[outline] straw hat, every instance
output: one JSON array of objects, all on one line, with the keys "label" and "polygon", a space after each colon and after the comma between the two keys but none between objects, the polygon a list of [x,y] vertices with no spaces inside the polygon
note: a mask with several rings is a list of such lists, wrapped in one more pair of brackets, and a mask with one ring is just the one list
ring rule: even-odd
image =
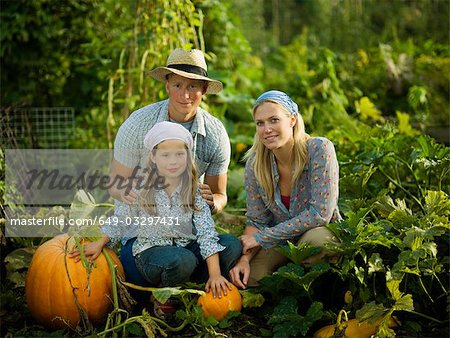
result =
[{"label": "straw hat", "polygon": [[223,88],[221,81],[214,80],[209,78],[207,72],[207,65],[202,51],[195,49],[187,51],[177,47],[169,56],[167,60],[167,67],[158,67],[149,72],[149,75],[155,79],[163,82],[166,80],[166,76],[171,73],[177,74],[184,77],[197,80],[203,80],[208,82],[208,86],[205,94],[218,94]]}]

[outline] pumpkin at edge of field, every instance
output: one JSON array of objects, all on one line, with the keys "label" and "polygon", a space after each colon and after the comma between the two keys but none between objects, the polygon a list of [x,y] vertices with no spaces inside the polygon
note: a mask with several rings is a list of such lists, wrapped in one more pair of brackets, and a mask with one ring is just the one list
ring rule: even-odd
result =
[{"label": "pumpkin at edge of field", "polygon": [[[80,320],[80,314],[75,301],[75,294],[79,304],[85,311],[89,319],[93,323],[101,322],[112,308],[112,280],[109,265],[103,253],[94,261],[94,266],[89,277],[89,293],[87,273],[81,261],[77,262],[67,256],[69,251],[68,244],[70,237],[66,235],[60,235],[44,243],[36,250],[28,271],[25,286],[25,294],[28,307],[35,320],[46,327],[53,329],[57,329],[70,327],[75,328]],[[123,268],[116,254],[111,249],[106,248],[113,262],[117,267],[118,274],[124,277]]]},{"label": "pumpkin at edge of field", "polygon": [[[347,326],[345,329],[345,336],[349,338],[369,338],[376,333],[378,326],[380,325],[381,319],[378,319],[375,323],[371,324],[367,322],[360,322],[356,319],[352,319],[346,322]],[[336,325],[330,325],[323,327],[315,332],[313,338],[330,338],[334,336]],[[389,328],[393,328],[399,325],[398,320],[391,317],[388,324]]]},{"label": "pumpkin at edge of field", "polygon": [[242,297],[237,288],[233,285],[231,291],[227,289],[227,294],[225,297],[222,293],[222,298],[214,298],[211,291],[210,291],[204,295],[199,297],[198,301],[198,305],[201,306],[205,318],[212,317],[219,321],[225,318],[230,311],[240,311],[242,308]]}]

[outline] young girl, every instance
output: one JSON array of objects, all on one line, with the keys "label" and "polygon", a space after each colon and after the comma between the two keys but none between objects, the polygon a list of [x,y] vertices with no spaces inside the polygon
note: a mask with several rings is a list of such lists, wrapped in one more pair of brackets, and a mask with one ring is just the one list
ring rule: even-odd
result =
[{"label": "young girl", "polygon": [[[206,291],[211,290],[214,296],[219,298],[231,288],[231,283],[222,275],[227,275],[241,254],[241,245],[238,239],[230,235],[218,235],[215,229],[209,206],[201,196],[198,186],[195,166],[192,159],[193,138],[188,130],[179,124],[165,121],[155,124],[145,136],[144,144],[149,153],[149,166],[146,173],[146,177],[135,190],[138,197],[137,202],[116,211],[109,224],[102,227],[103,236],[100,240],[85,245],[84,249],[86,256],[96,259],[105,244],[114,245],[119,239],[128,238],[125,243],[132,245],[133,259],[141,275],[148,285],[161,287],[177,285],[188,281],[192,278],[198,282],[206,282]],[[122,261],[126,274],[128,261]],[[78,258],[79,252],[75,251],[71,256]],[[135,234],[128,237],[123,234]]]}]

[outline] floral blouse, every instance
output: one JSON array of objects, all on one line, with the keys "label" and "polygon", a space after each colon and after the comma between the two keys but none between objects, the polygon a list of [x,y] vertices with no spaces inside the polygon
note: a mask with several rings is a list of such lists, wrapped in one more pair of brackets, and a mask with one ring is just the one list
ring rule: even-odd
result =
[{"label": "floral blouse", "polygon": [[[123,203],[115,210],[115,214],[110,217],[108,224],[102,227],[102,232],[110,238],[110,245],[115,245],[120,239],[123,245],[131,238],[138,237],[133,244],[132,251],[134,256],[149,248],[157,246],[179,246],[184,247],[195,240],[199,243],[201,255],[204,259],[225,249],[219,242],[219,238],[214,226],[209,207],[206,202],[201,196],[198,188],[195,198],[195,204],[201,210],[185,212],[180,194],[181,188],[181,183],[169,198],[164,189],[155,191],[155,202],[158,211],[158,215],[150,215],[140,206],[136,203],[129,205]],[[140,192],[136,191],[139,197]]]},{"label": "floral blouse", "polygon": [[247,225],[255,227],[261,231],[253,235],[262,248],[271,248],[301,236],[305,232],[315,227],[323,226],[331,222],[341,219],[338,208],[338,194],[339,170],[333,143],[324,137],[315,137],[308,140],[308,160],[301,175],[291,191],[289,211],[282,202],[279,186],[279,174],[273,153],[271,153],[272,168],[274,177],[274,198],[275,202],[273,206],[269,206],[269,201],[264,191],[257,181],[252,164],[253,157],[247,161],[245,171],[245,183],[247,191]]}]

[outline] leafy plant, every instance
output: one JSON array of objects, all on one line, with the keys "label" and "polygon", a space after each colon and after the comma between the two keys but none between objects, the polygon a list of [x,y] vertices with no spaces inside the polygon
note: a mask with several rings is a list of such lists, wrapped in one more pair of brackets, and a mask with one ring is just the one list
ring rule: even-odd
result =
[{"label": "leafy plant", "polygon": [[322,304],[317,302],[313,303],[307,311],[305,316],[298,315],[298,306],[297,301],[293,295],[282,299],[275,309],[268,322],[270,324],[274,324],[274,337],[287,337],[296,336],[300,333],[304,337],[314,322],[322,317]]},{"label": "leafy plant", "polygon": [[445,303],[449,294],[448,245],[450,225],[449,221],[450,209],[448,192],[450,187],[448,176],[450,149],[425,136],[414,137],[396,133],[393,128],[379,128],[382,134],[369,140],[361,140],[351,153],[354,160],[344,163],[341,172],[342,209],[346,211],[345,221],[328,225],[342,241],[341,247],[334,250],[341,250],[344,258],[336,270],[343,280],[347,280],[354,297],[353,308],[362,310],[355,315],[364,319],[369,311],[385,317],[378,333],[382,336],[389,336],[393,333],[387,326],[387,320],[393,311],[405,311],[425,319],[422,323],[423,329],[430,325],[442,325],[445,318]]},{"label": "leafy plant", "polygon": [[[423,135],[415,137],[389,125],[371,128],[372,138],[365,137],[353,142],[344,139],[337,147],[341,165],[341,194],[340,205],[345,214],[344,221],[327,225],[341,241],[340,245],[327,245],[328,249],[342,254],[340,262],[333,266],[326,263],[315,264],[309,270],[301,265],[304,259],[317,253],[321,249],[304,244],[295,245],[290,243],[279,250],[292,261],[270,276],[261,279],[259,290],[264,294],[270,294],[275,309],[268,317],[275,333],[280,332],[286,336],[305,335],[315,326],[314,321],[335,321],[337,310],[343,308],[353,317],[362,321],[377,322],[377,336],[384,337],[396,335],[390,326],[392,314],[398,316],[403,324],[401,329],[414,334],[428,332],[443,326],[447,319],[449,292],[449,260],[448,243],[450,236],[450,201],[448,193],[450,186],[448,175],[450,160],[450,149]],[[297,304],[302,304],[303,315],[314,304],[320,304],[322,312],[314,312],[317,316],[300,330],[294,332],[289,323],[296,322]],[[281,309],[289,315],[284,323],[281,316]],[[327,292],[323,291],[324,283],[333,290]]]}]

